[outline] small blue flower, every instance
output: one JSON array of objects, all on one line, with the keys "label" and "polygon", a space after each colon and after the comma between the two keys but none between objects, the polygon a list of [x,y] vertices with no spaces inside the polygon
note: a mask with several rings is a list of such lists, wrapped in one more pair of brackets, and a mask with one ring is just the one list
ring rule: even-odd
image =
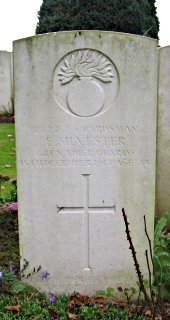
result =
[{"label": "small blue flower", "polygon": [[42,279],[43,280],[47,280],[50,274],[48,271],[44,271],[44,273],[43,271],[41,277]]},{"label": "small blue flower", "polygon": [[3,273],[4,272],[0,271],[0,280],[4,279],[3,278]]},{"label": "small blue flower", "polygon": [[56,299],[57,298],[53,295],[51,293],[48,297],[48,300],[52,303],[54,303]]},{"label": "small blue flower", "polygon": [[9,270],[11,272],[15,271],[14,270],[10,265]]}]

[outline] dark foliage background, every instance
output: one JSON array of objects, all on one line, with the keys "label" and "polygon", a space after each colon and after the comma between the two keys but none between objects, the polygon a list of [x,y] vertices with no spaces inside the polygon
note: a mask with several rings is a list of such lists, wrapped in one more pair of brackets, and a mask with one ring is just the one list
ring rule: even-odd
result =
[{"label": "dark foliage background", "polygon": [[38,13],[39,21],[36,28],[36,34],[51,32],[70,30],[103,30],[123,32],[149,36],[154,38],[158,38],[159,24],[158,18],[156,14],[155,0],[43,0],[43,2]]}]

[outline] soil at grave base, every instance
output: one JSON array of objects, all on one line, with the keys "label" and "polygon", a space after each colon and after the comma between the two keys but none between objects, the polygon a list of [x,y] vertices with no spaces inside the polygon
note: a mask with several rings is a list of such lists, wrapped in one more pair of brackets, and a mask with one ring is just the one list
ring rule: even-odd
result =
[{"label": "soil at grave base", "polygon": [[0,113],[0,123],[14,123],[15,121],[14,116],[2,115]]},{"label": "soil at grave base", "polygon": [[0,219],[0,267],[1,269],[5,268],[9,268],[10,266],[14,268],[16,273],[20,272],[19,271],[19,247],[18,226],[17,216],[16,216],[12,213],[10,216],[4,219]]}]

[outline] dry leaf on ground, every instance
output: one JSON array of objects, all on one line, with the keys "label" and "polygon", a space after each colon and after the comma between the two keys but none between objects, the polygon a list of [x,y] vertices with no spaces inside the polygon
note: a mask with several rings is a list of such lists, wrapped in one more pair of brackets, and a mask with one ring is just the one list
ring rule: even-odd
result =
[{"label": "dry leaf on ground", "polygon": [[91,301],[93,303],[104,303],[105,302],[105,298],[103,297],[95,297],[93,298],[92,296]]},{"label": "dry leaf on ground", "polygon": [[133,315],[133,312],[131,308],[129,306],[126,310],[126,313],[130,319]]},{"label": "dry leaf on ground", "polygon": [[12,166],[10,164],[6,164],[5,167],[6,168],[10,168]]},{"label": "dry leaf on ground", "polygon": [[105,312],[109,309],[108,308],[101,304],[97,304],[96,306],[101,312]]},{"label": "dry leaf on ground", "polygon": [[91,298],[90,300],[89,296],[81,295],[80,293],[76,293],[70,297],[70,300],[68,304],[68,309],[70,309],[74,307],[76,305],[80,306],[82,305],[86,305],[90,303],[91,303]]},{"label": "dry leaf on ground", "polygon": [[5,305],[4,310],[9,311],[13,311],[20,312],[21,310],[21,306],[19,305],[15,305],[17,306],[6,306]]},{"label": "dry leaf on ground", "polygon": [[155,318],[155,320],[163,320],[162,316],[159,314],[157,314]]},{"label": "dry leaf on ground", "polygon": [[74,314],[67,312],[67,317],[70,319],[76,319],[78,316],[75,314]]},{"label": "dry leaf on ground", "polygon": [[145,307],[143,311],[143,314],[148,317],[151,317],[152,313],[150,309],[147,307]]},{"label": "dry leaf on ground", "polygon": [[48,311],[50,315],[53,319],[58,319],[58,313],[55,312],[52,308],[48,308]]}]

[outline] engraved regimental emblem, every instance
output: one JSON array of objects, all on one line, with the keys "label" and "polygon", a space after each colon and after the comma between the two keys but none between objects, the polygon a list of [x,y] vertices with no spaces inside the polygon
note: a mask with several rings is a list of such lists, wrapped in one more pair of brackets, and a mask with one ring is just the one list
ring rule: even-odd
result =
[{"label": "engraved regimental emblem", "polygon": [[83,49],[74,51],[63,57],[57,65],[54,72],[53,83],[53,90],[54,96],[59,106],[69,113],[81,117],[89,117],[97,115],[103,112],[112,106],[117,94],[119,85],[119,77],[116,68],[111,60],[103,54],[94,50]]}]

